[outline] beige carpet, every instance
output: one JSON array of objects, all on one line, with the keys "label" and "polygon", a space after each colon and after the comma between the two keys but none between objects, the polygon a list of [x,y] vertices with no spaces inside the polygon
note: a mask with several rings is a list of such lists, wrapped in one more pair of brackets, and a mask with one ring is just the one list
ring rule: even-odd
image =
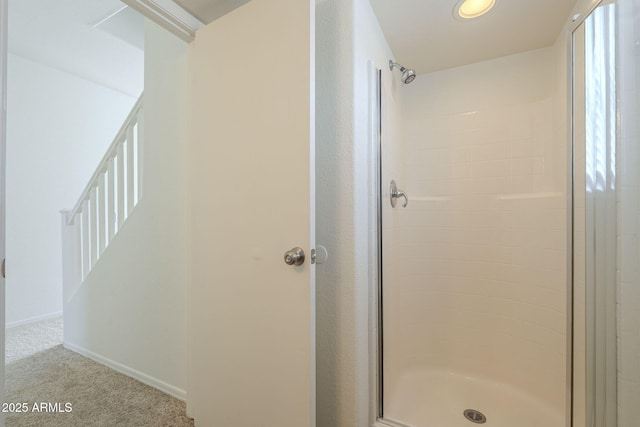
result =
[{"label": "beige carpet", "polygon": [[[63,348],[61,344],[61,320],[54,320],[7,331],[6,392],[6,403],[26,403],[27,412],[6,414],[6,427],[30,426],[49,427],[93,426],[170,427],[193,426],[193,421],[185,416],[185,403],[82,356]],[[33,410],[35,403],[36,408],[57,411],[51,412]]]},{"label": "beige carpet", "polygon": [[63,342],[63,322],[61,317],[48,320],[12,328],[6,329],[5,350],[5,362],[8,364],[20,359],[28,357],[42,351],[55,347]]}]

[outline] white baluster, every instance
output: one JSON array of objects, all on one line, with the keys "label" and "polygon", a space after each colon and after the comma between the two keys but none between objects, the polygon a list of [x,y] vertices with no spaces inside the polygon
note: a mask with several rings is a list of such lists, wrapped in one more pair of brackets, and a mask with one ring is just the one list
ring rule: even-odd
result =
[{"label": "white baluster", "polygon": [[82,270],[82,223],[80,215],[76,214],[73,224],[73,250],[71,254],[73,265],[71,287],[66,290],[72,289],[73,293],[62,293],[68,297],[66,298],[71,298],[72,294],[77,290],[83,281]]},{"label": "white baluster", "polygon": [[115,191],[115,175],[114,158],[112,157],[108,159],[107,176],[107,180],[108,194],[106,206],[107,210],[108,243],[111,241],[115,234],[116,218]]},{"label": "white baluster", "polygon": [[127,128],[127,132],[126,151],[127,149],[126,160],[127,167],[126,174],[127,196],[127,218],[132,211],[134,206],[134,131],[133,124]]},{"label": "white baluster", "polygon": [[116,158],[117,166],[117,222],[117,228],[119,232],[125,219],[125,184],[124,180],[125,176],[124,167],[124,158],[123,141],[119,141],[117,148],[117,154]]},{"label": "white baluster", "polygon": [[81,217],[82,225],[82,245],[81,243],[82,251],[82,276],[83,280],[86,278],[90,270],[90,248],[89,225],[89,204],[88,200],[84,200],[82,206],[82,213]]},{"label": "white baluster", "polygon": [[61,214],[62,224],[61,222],[62,262],[62,276],[63,288],[67,288],[73,285],[76,279],[75,275],[76,263],[77,261],[74,256],[75,248],[79,242],[75,240],[75,233],[77,228],[75,223],[69,224],[69,217],[71,213],[69,210],[62,210]]},{"label": "white baluster", "polygon": [[70,210],[61,211],[62,221],[62,271],[64,303],[68,302],[76,292],[83,280],[82,273],[82,236],[81,229],[82,225],[81,214],[79,213],[72,217]]},{"label": "white baluster", "polygon": [[137,191],[136,204],[140,201],[142,197],[143,185],[143,179],[144,141],[144,134],[143,113],[144,111],[141,107],[137,115],[137,131],[136,144],[137,162],[136,181]]},{"label": "white baluster", "polygon": [[98,234],[97,207],[97,200],[96,187],[93,187],[90,192],[89,206],[90,208],[89,218],[90,224],[90,252],[91,260],[90,269],[94,266],[97,260],[98,256],[98,245],[97,238]]},{"label": "white baluster", "polygon": [[98,229],[98,249],[97,258],[101,255],[106,247],[106,229],[106,203],[105,172],[99,176],[98,180],[97,197],[98,203],[97,216],[96,220]]}]

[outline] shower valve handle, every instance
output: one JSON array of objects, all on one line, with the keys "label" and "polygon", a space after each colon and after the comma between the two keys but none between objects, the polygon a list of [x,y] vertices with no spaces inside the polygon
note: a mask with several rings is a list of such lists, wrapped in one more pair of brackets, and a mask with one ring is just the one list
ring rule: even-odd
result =
[{"label": "shower valve handle", "polygon": [[408,202],[408,197],[404,191],[398,189],[395,180],[392,180],[390,186],[390,200],[392,208],[395,208],[397,203],[397,199],[401,197],[405,199],[404,200],[402,206],[404,208],[407,206]]}]

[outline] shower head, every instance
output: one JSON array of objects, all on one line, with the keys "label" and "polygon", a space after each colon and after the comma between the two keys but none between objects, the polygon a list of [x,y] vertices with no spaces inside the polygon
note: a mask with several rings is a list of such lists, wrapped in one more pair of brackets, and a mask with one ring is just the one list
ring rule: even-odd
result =
[{"label": "shower head", "polygon": [[415,79],[416,75],[414,70],[405,68],[405,67],[397,63],[394,63],[393,60],[389,60],[389,69],[392,71],[394,67],[399,69],[402,73],[401,80],[404,84],[408,84],[410,83]]}]

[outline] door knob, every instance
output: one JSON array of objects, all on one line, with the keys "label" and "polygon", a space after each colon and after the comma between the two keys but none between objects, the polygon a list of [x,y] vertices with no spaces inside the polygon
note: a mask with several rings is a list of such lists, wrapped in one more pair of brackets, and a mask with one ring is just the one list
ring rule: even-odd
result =
[{"label": "door knob", "polygon": [[303,264],[305,260],[305,255],[303,249],[298,247],[294,247],[294,248],[284,253],[284,260],[287,265],[292,265],[299,266]]}]

